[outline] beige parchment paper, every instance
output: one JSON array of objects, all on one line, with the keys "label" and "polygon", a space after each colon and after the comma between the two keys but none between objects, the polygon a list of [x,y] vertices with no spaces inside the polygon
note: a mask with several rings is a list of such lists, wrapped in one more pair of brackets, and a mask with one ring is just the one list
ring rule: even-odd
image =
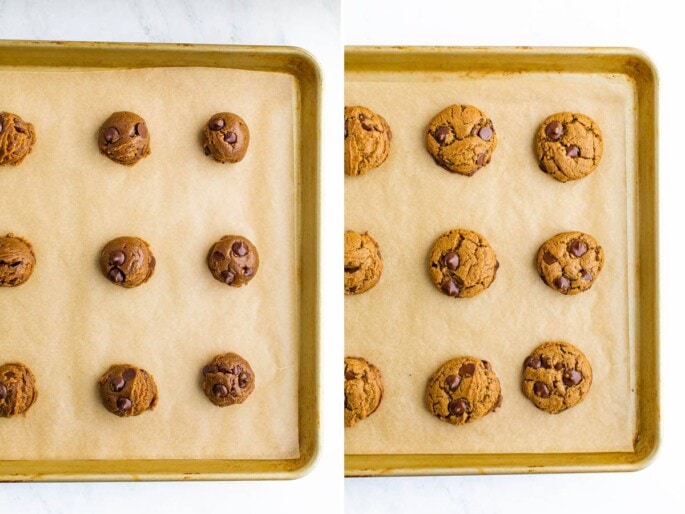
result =
[{"label": "beige parchment paper", "polygon": [[[362,355],[382,369],[385,391],[378,412],[345,433],[346,454],[433,453],[583,452],[632,450],[636,423],[632,319],[629,311],[635,268],[629,249],[632,236],[632,183],[635,173],[633,138],[633,88],[627,80],[616,76],[557,74],[472,75],[447,73],[374,75],[361,73],[346,76],[346,105],[364,105],[385,116],[394,134],[388,161],[365,177],[345,177],[346,228],[370,233],[380,244],[385,266],[379,285],[367,293],[345,298],[346,355]],[[490,361],[501,382],[504,400],[501,409],[474,423],[455,427],[438,420],[425,408],[424,393],[428,378],[445,361],[458,355],[473,355]],[[556,416],[538,410],[520,392],[522,361],[534,347],[546,340],[565,340],[578,346],[589,357],[593,370],[593,385],[584,403]],[[492,119],[500,141],[490,164],[470,178],[451,174],[435,164],[425,149],[424,132],[431,117],[452,102],[477,105]],[[542,173],[536,165],[532,139],[540,123],[550,114],[562,111],[584,112],[598,122],[604,134],[604,157],[594,174],[584,180],[563,184]],[[472,299],[451,299],[437,291],[427,273],[427,255],[435,239],[446,230],[460,227],[479,231],[491,242],[501,266],[490,289]],[[592,290],[576,296],[563,296],[548,288],[537,275],[533,261],[540,244],[556,233],[577,229],[594,235],[606,251],[606,265]]]},{"label": "beige parchment paper", "polygon": [[[38,263],[31,279],[21,287],[0,289],[0,361],[23,361],[35,372],[40,397],[24,418],[0,419],[1,459],[293,458],[298,456],[298,280],[296,216],[297,189],[294,167],[296,84],[290,75],[225,69],[162,68],[112,71],[0,71],[0,110],[15,112],[34,125],[38,135],[34,150],[19,168],[0,168],[0,232],[19,234],[32,242]],[[156,410],[123,420],[107,412],[100,403],[96,381],[111,363],[133,363],[153,373],[161,396]],[[96,262],[103,244],[119,235],[135,235],[149,241],[157,260],[156,272],[147,284],[128,290],[111,285],[100,273]],[[202,366],[217,353],[237,351],[250,362],[256,374],[256,387],[249,400],[238,406],[217,408],[205,398],[200,386]],[[151,155],[129,169],[99,155],[96,138],[99,126],[113,111],[132,110],[146,119],[151,136]],[[210,245],[224,234],[246,235],[259,248],[260,270],[248,286],[236,290],[213,280],[204,261]],[[200,132],[210,115],[225,110],[244,117],[251,131],[250,147],[243,162],[220,165],[203,155]]]}]

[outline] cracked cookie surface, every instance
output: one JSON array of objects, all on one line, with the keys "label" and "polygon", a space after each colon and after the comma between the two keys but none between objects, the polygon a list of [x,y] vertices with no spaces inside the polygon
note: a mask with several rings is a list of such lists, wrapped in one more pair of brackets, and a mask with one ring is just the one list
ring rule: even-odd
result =
[{"label": "cracked cookie surface", "polygon": [[565,342],[545,342],[536,348],[525,360],[523,366],[523,391],[526,397],[530,399],[536,407],[552,414],[561,412],[582,402],[588,393],[592,382],[592,372],[590,364],[585,355],[577,347]]},{"label": "cracked cookie surface", "polygon": [[31,407],[36,400],[37,396],[36,381],[35,377],[28,367],[20,363],[7,363],[0,366],[0,416],[8,418],[23,414]]},{"label": "cracked cookie surface", "polygon": [[127,288],[136,287],[148,281],[153,274],[156,266],[156,260],[148,243],[141,238],[128,236],[123,236],[111,240],[103,247],[100,257],[100,267],[104,276],[114,284]]},{"label": "cracked cookie surface", "polygon": [[222,163],[235,163],[240,161],[245,157],[250,141],[250,135],[248,127],[244,120],[236,114],[226,112],[214,114],[207,123],[204,128],[204,137],[203,148],[206,155],[210,156],[216,161]]},{"label": "cracked cookie surface", "polygon": [[219,407],[223,407],[242,403],[248,398],[255,388],[255,374],[247,360],[237,354],[231,352],[217,355],[202,369],[203,381],[202,385],[204,393],[211,402]]},{"label": "cracked cookie surface", "polygon": [[484,113],[474,106],[466,105],[451,105],[439,113],[430,121],[426,133],[426,143],[427,149],[437,164],[451,172],[470,176],[490,162],[498,141],[493,123]]},{"label": "cracked cookie surface", "polygon": [[538,251],[536,259],[536,267],[539,275],[546,284],[553,289],[565,295],[574,295],[585,291],[591,287],[601,272],[604,262],[604,250],[591,235],[576,231],[557,234],[542,245]]},{"label": "cracked cookie surface", "polygon": [[538,162],[541,170],[562,182],[580,179],[592,173],[600,162],[603,151],[603,139],[599,126],[590,118],[585,115],[577,113],[562,112],[551,115],[543,121],[536,135],[535,146]]},{"label": "cracked cookie surface", "polygon": [[365,107],[358,106],[345,107],[344,120],[344,144],[345,174],[352,176],[362,175],[379,166],[385,161],[389,153],[392,134],[390,127],[384,118]]},{"label": "cracked cookie surface", "polygon": [[426,400],[429,411],[443,421],[456,425],[460,425],[475,421],[500,407],[502,403],[501,388],[500,383],[489,362],[475,357],[465,356],[452,359],[443,364],[430,378],[428,384],[426,392]]},{"label": "cracked cookie surface", "polygon": [[13,287],[21,285],[29,279],[37,262],[31,245],[27,240],[10,233],[4,237],[0,237],[0,287]]},{"label": "cracked cookie surface", "polygon": [[345,380],[344,391],[345,395],[344,416],[346,427],[352,427],[376,411],[380,404],[383,394],[382,377],[378,368],[361,357],[346,357],[344,361],[345,373]]},{"label": "cracked cookie surface", "polygon": [[31,151],[36,139],[36,134],[32,124],[24,121],[22,118],[15,114],[7,112],[0,112],[0,166],[6,165],[10,165],[14,166],[20,164]]},{"label": "cracked cookie surface", "polygon": [[101,125],[98,136],[98,144],[101,153],[115,162],[128,166],[132,166],[140,160],[150,154],[150,135],[145,120],[135,113],[123,111],[114,113]]},{"label": "cracked cookie surface", "polygon": [[102,401],[105,408],[110,412],[120,417],[136,416],[148,410],[153,410],[158,402],[158,393],[156,384],[153,377],[145,370],[129,364],[117,364],[111,366],[101,377],[98,382]]},{"label": "cracked cookie surface", "polygon": [[348,229],[345,234],[344,279],[345,294],[350,295],[363,293],[376,285],[380,278],[383,270],[383,263],[378,243],[366,232],[362,234]]}]

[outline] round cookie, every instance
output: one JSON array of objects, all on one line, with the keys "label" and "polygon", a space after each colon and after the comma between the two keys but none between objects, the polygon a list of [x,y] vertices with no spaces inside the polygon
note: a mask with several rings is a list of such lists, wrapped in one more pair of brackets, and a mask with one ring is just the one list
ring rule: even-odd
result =
[{"label": "round cookie", "polygon": [[227,285],[234,287],[242,287],[255,277],[259,267],[259,256],[256,248],[247,238],[237,235],[226,235],[212,245],[207,255],[207,264],[214,278]]},{"label": "round cookie", "polygon": [[553,289],[565,295],[573,295],[583,292],[591,287],[601,272],[604,262],[604,250],[591,235],[580,232],[559,233],[544,243],[538,251],[536,259],[536,267],[539,275],[546,284]]},{"label": "round cookie", "polygon": [[541,170],[562,182],[583,178],[593,172],[601,160],[603,149],[603,141],[601,132],[597,124],[591,119],[583,114],[564,112],[550,115],[541,125],[536,135],[535,146],[537,158]]},{"label": "round cookie", "polygon": [[352,176],[363,175],[382,164],[386,159],[388,155],[392,138],[392,132],[386,120],[380,115],[365,107],[359,106],[346,106],[344,117],[344,142],[345,174]]},{"label": "round cookie", "polygon": [[120,417],[136,416],[148,410],[153,410],[158,402],[158,393],[156,384],[153,377],[145,370],[129,364],[117,364],[110,367],[98,381],[100,392],[103,404],[108,411]]},{"label": "round cookie", "polygon": [[27,281],[30,277],[36,264],[35,256],[31,245],[27,240],[10,233],[4,237],[0,237],[0,287],[12,287],[20,285]]},{"label": "round cookie", "polygon": [[344,390],[345,394],[344,417],[346,427],[352,427],[376,411],[380,404],[383,394],[382,377],[378,368],[361,357],[346,357],[344,361],[345,365],[345,379]]},{"label": "round cookie", "polygon": [[446,295],[459,298],[467,298],[475,296],[489,287],[494,280],[499,266],[494,250],[483,236],[474,231],[463,229],[454,229],[443,234],[436,240],[429,254],[429,274],[437,288]]},{"label": "round cookie", "polygon": [[347,229],[345,233],[344,278],[345,295],[360,294],[374,287],[380,279],[383,269],[383,263],[378,243],[366,232],[362,234]]},{"label": "round cookie", "polygon": [[147,282],[154,272],[156,264],[156,260],[148,243],[139,237],[122,236],[108,242],[101,251],[100,260],[100,267],[104,276],[114,284],[127,288],[132,288]]},{"label": "round cookie", "polygon": [[126,111],[113,113],[102,125],[99,130],[98,141],[100,152],[115,162],[129,166],[136,164],[139,160],[150,154],[150,135],[145,120],[136,114]]},{"label": "round cookie", "polygon": [[247,151],[249,145],[250,137],[248,126],[242,118],[235,114],[227,112],[214,114],[206,124],[203,131],[204,135],[204,139],[203,146],[205,154],[212,157],[216,161],[222,163],[235,163],[241,161],[244,157]]},{"label": "round cookie", "polygon": [[203,378],[203,390],[208,399],[217,406],[223,407],[243,403],[255,388],[255,375],[247,360],[234,353],[217,354],[202,370]]},{"label": "round cookie", "polygon": [[475,421],[500,407],[502,403],[501,388],[500,383],[489,362],[473,357],[466,356],[452,359],[443,364],[430,378],[426,392],[426,400],[429,411],[443,421],[456,425],[460,425]]},{"label": "round cookie", "polygon": [[14,166],[20,164],[23,160],[31,151],[36,140],[36,136],[34,128],[32,124],[24,121],[22,118],[15,114],[7,112],[0,112],[0,166],[9,165]]},{"label": "round cookie", "polygon": [[526,397],[530,399],[536,407],[552,414],[558,413],[574,406],[583,401],[589,391],[592,381],[592,370],[589,362],[583,353],[576,347],[566,342],[545,342],[536,348],[525,360],[523,366],[523,391]]},{"label": "round cookie", "polygon": [[451,105],[436,115],[429,123],[426,133],[426,143],[427,149],[437,164],[451,172],[470,176],[490,162],[493,153],[497,145],[498,139],[492,121],[481,111],[477,108],[469,105]]},{"label": "round cookie", "polygon": [[38,394],[36,387],[36,381],[35,377],[29,368],[20,363],[7,363],[0,366],[0,416],[8,418],[24,413],[32,406],[36,399]]}]

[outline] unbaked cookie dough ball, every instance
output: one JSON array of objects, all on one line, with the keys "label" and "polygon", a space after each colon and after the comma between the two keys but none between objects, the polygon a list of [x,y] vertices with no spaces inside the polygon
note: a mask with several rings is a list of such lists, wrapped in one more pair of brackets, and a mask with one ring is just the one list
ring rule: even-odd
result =
[{"label": "unbaked cookie dough ball", "polygon": [[203,146],[205,154],[212,157],[216,161],[222,163],[235,163],[241,161],[244,157],[249,146],[250,136],[248,127],[244,120],[239,116],[235,114],[227,112],[221,112],[213,115],[204,127],[204,141]]},{"label": "unbaked cookie dough ball", "polygon": [[241,287],[254,278],[259,267],[259,256],[256,248],[247,238],[237,235],[226,235],[212,245],[207,256],[207,264],[214,278],[219,281],[233,287]]},{"label": "unbaked cookie dough ball", "polygon": [[20,363],[6,363],[0,367],[0,416],[8,418],[23,414],[32,406],[38,395],[36,387],[36,382],[35,377],[29,368]]},{"label": "unbaked cookie dough ball", "polygon": [[153,377],[145,370],[129,364],[117,364],[111,366],[102,376],[98,382],[103,405],[108,411],[120,417],[136,416],[148,410],[153,410],[158,402],[158,393],[156,384]]},{"label": "unbaked cookie dough ball", "polygon": [[27,281],[30,277],[36,264],[35,256],[31,245],[27,240],[10,233],[4,237],[0,237],[0,287],[12,287],[20,285]]},{"label": "unbaked cookie dough ball", "polygon": [[123,111],[113,113],[102,125],[99,130],[98,141],[100,152],[115,162],[129,166],[136,164],[139,160],[150,154],[150,135],[145,120],[135,113]]},{"label": "unbaked cookie dough ball", "polygon": [[208,399],[217,406],[223,407],[243,403],[255,388],[255,374],[247,361],[239,355],[234,353],[217,354],[202,370],[203,378],[203,390]]},{"label": "unbaked cookie dough ball", "polygon": [[31,151],[36,139],[35,131],[32,124],[24,121],[18,115],[7,112],[0,112],[0,165],[19,165],[23,160]]},{"label": "unbaked cookie dough ball", "polygon": [[139,237],[122,236],[108,242],[101,251],[100,260],[100,267],[104,276],[114,284],[127,288],[133,288],[146,282],[151,277],[155,270],[156,260],[148,243]]}]

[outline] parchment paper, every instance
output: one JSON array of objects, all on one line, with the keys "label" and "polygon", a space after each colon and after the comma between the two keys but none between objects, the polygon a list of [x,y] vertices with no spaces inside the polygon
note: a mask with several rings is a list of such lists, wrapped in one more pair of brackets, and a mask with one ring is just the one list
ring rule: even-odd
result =
[{"label": "parchment paper", "polygon": [[[632,237],[633,123],[633,86],[618,76],[530,73],[509,75],[413,74],[376,75],[369,73],[346,76],[346,105],[364,105],[385,116],[394,134],[388,161],[365,177],[345,177],[346,228],[370,233],[380,243],[385,269],[378,286],[367,293],[346,298],[346,355],[361,355],[377,365],[383,373],[385,392],[378,412],[345,433],[347,454],[564,452],[632,450],[636,423],[633,344],[629,305],[635,271],[629,243]],[[501,382],[504,400],[502,408],[474,423],[456,427],[438,420],[425,407],[424,394],[428,378],[445,361],[458,355],[473,355],[490,361]],[[534,347],[547,340],[565,340],[579,347],[591,361],[594,379],[590,393],[582,404],[555,416],[536,409],[520,390],[522,361]],[[432,116],[453,102],[477,105],[492,119],[500,141],[490,164],[470,178],[451,174],[435,164],[425,149],[424,130]],[[532,143],[539,124],[550,114],[561,111],[584,112],[598,122],[604,135],[604,156],[597,170],[589,178],[563,184],[539,171]],[[460,227],[479,231],[492,243],[501,266],[490,289],[473,299],[451,299],[438,292],[427,274],[427,255],[435,239],[444,231]],[[591,290],[576,296],[562,296],[545,285],[537,275],[533,261],[541,242],[562,231],[580,230],[594,235],[606,251],[605,267]]]},{"label": "parchment paper", "polygon": [[[296,89],[293,77],[283,74],[220,69],[165,69],[108,71],[0,71],[0,109],[16,113],[35,125],[38,139],[33,151],[19,168],[0,168],[0,233],[12,232],[31,240],[38,262],[32,278],[21,287],[0,289],[0,361],[22,361],[35,372],[40,397],[24,418],[0,419],[1,459],[219,458],[291,458],[299,456],[297,412],[298,349],[298,279],[294,158]],[[160,400],[156,410],[121,420],[103,409],[95,381],[113,363],[132,363],[150,371],[158,384]],[[147,284],[128,290],[111,285],[100,273],[96,261],[105,242],[121,235],[135,235],[149,241],[157,261],[156,273]],[[201,367],[216,354],[228,351],[238,352],[250,362],[256,374],[256,388],[245,404],[219,409],[206,399],[201,389]],[[146,119],[151,136],[151,154],[131,169],[114,163],[98,153],[96,137],[100,123],[116,110],[132,110]],[[261,258],[259,272],[246,288],[232,289],[214,280],[204,263],[209,246],[224,234],[246,235],[257,247]],[[213,113],[231,111],[244,117],[252,135],[246,158],[238,164],[216,164],[202,153],[200,129]]]}]

